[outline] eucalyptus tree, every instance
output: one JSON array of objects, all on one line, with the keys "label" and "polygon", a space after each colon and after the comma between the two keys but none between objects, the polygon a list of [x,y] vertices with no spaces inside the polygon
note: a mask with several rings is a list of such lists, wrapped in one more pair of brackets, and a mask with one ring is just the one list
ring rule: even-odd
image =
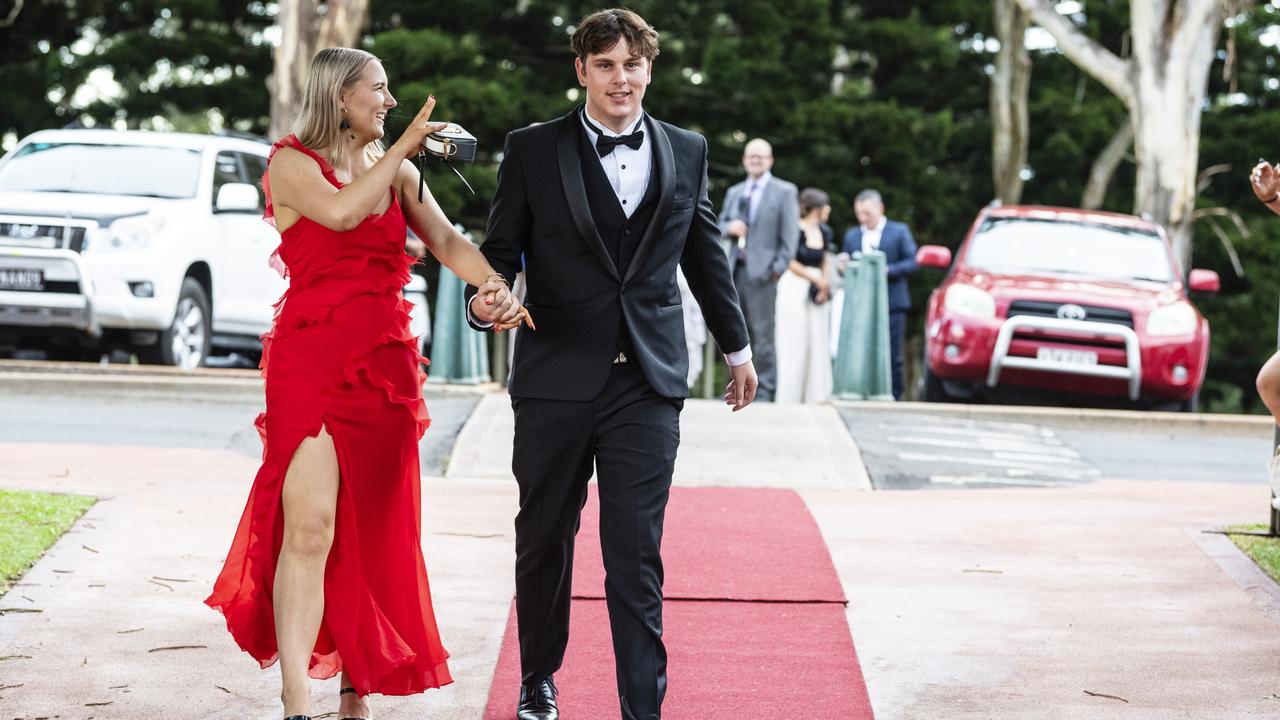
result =
[{"label": "eucalyptus tree", "polygon": [[1240,4],[1229,0],[1143,0],[1128,3],[1131,51],[1125,58],[1090,37],[1070,20],[1059,13],[1055,0],[1016,0],[1037,25],[1049,32],[1069,59],[1116,95],[1130,112],[1137,163],[1134,213],[1149,216],[1166,227],[1184,268],[1190,257],[1198,175],[1201,119],[1208,92],[1209,75],[1228,8]]}]

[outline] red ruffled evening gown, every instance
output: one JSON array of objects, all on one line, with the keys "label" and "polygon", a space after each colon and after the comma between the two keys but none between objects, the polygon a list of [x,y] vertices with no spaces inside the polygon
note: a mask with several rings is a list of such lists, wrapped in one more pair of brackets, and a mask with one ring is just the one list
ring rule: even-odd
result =
[{"label": "red ruffled evening gown", "polygon": [[[334,538],[324,577],[324,614],[309,670],[311,677],[330,678],[345,668],[359,694],[408,695],[452,682],[433,613],[421,544],[421,506],[418,442],[430,422],[422,395],[422,359],[409,329],[409,305],[401,295],[414,259],[405,254],[406,222],[395,192],[386,212],[368,216],[353,230],[337,232],[304,217],[285,230],[271,262],[289,278],[289,289],[277,305],[273,327],[263,338],[262,370],[265,378],[266,410],[255,422],[265,445],[263,459],[224,566],[206,603],[223,613],[235,641],[266,668],[277,660],[272,586],[283,534],[282,489],[287,467],[302,440],[326,428],[333,439],[340,471]],[[342,187],[329,163],[290,135],[272,148],[291,147],[313,157],[330,183]],[[274,224],[270,190],[265,176],[266,220]]]}]

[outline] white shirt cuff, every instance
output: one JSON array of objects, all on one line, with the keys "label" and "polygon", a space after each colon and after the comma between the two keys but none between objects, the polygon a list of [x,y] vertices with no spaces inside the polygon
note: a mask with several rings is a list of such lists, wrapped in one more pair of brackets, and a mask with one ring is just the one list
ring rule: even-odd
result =
[{"label": "white shirt cuff", "polygon": [[745,347],[738,351],[725,354],[726,363],[731,367],[736,367],[744,364],[752,360],[753,355],[749,344]]},{"label": "white shirt cuff", "polygon": [[475,301],[478,296],[478,292],[477,295],[473,295],[470,302],[467,303],[466,308],[466,315],[469,322],[478,327],[486,329],[494,327],[494,323],[490,322],[482,322],[477,319],[473,313],[471,307],[471,303]]}]

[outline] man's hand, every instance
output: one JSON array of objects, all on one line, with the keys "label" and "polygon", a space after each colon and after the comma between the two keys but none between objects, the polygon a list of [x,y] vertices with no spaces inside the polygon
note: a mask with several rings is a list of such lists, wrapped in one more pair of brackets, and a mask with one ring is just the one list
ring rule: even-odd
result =
[{"label": "man's hand", "polygon": [[1275,166],[1262,159],[1253,169],[1250,177],[1253,190],[1258,199],[1265,203],[1275,202],[1280,191],[1280,175]]},{"label": "man's hand", "polygon": [[419,261],[425,257],[427,250],[425,243],[418,238],[406,237],[405,249],[405,253]]},{"label": "man's hand", "polygon": [[504,282],[494,278],[480,286],[470,305],[472,315],[480,322],[493,324],[495,330],[500,331],[517,325],[522,307]]},{"label": "man's hand", "polygon": [[726,388],[724,398],[727,404],[733,407],[733,411],[736,412],[744,408],[754,400],[758,384],[757,375],[751,360],[740,365],[729,367],[731,379]]},{"label": "man's hand", "polygon": [[727,227],[728,234],[733,237],[738,238],[745,237],[748,233],[748,226],[742,219],[737,219],[730,222]]}]

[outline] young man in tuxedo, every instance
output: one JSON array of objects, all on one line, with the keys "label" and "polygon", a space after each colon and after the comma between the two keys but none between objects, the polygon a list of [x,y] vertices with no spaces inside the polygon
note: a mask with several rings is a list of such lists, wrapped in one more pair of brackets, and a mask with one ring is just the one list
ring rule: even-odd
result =
[{"label": "young man in tuxedo", "polygon": [[917,247],[909,227],[905,223],[888,220],[885,215],[885,208],[881,194],[877,190],[869,189],[860,192],[855,198],[854,209],[859,225],[846,231],[842,251],[849,254],[878,250],[885,253],[888,288],[892,390],[894,400],[901,400],[903,389],[903,345],[907,315],[911,305],[907,279],[917,271],[916,255]]},{"label": "young man in tuxedo", "polygon": [[[509,282],[524,259],[527,286],[526,305],[537,327],[518,334],[509,385],[515,417],[513,471],[519,485],[520,509],[516,518],[516,589],[522,673],[518,720],[558,719],[553,673],[560,667],[567,644],[574,540],[593,467],[599,484],[601,538],[621,712],[624,720],[658,720],[666,687],[666,654],[662,639],[662,528],[679,438],[679,416],[687,390],[687,356],[676,271],[679,264],[732,371],[725,401],[739,411],[753,400],[757,384],[747,333],[707,190],[707,143],[702,136],[647,116],[641,106],[658,50],[657,33],[636,13],[613,8],[592,14],[580,22],[572,41],[579,84],[586,88],[586,104],[565,116],[508,134],[482,253]],[[476,329],[509,327],[517,318],[518,302],[502,291],[475,296],[468,301],[469,320]]]}]

